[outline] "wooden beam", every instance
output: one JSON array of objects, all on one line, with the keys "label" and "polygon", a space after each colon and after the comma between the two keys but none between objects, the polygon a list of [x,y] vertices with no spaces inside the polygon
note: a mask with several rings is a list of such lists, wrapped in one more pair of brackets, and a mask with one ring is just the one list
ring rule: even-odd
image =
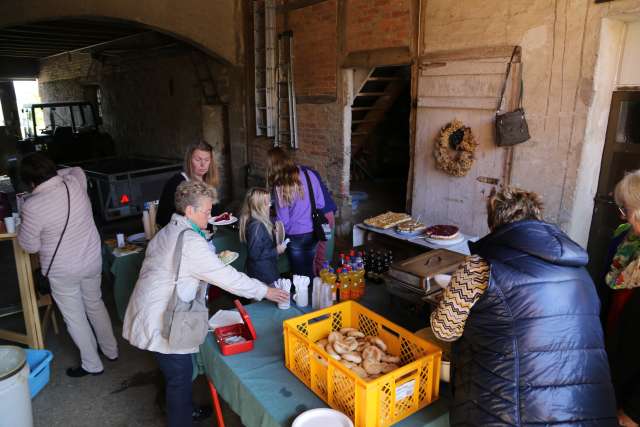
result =
[{"label": "wooden beam", "polygon": [[[424,63],[442,61],[442,62],[458,60],[465,60],[509,57],[512,55],[515,45],[502,45],[500,46],[494,46],[474,48],[470,48],[451,50],[436,51],[425,54],[419,57],[419,62]],[[521,49],[515,56],[519,59],[520,57]]]},{"label": "wooden beam", "polygon": [[371,68],[379,66],[398,65],[404,65],[413,63],[410,51],[408,47],[394,47],[392,48],[386,48],[369,50],[352,52],[348,54],[342,64],[342,68],[350,68],[354,67]]},{"label": "wooden beam", "polygon": [[303,8],[327,1],[328,0],[290,0],[283,4],[276,7],[276,11],[285,13],[294,10],[298,9]]}]

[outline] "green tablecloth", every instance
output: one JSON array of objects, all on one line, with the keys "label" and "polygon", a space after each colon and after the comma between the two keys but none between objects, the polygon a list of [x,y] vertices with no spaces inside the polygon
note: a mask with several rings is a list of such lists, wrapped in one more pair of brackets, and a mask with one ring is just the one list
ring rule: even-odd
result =
[{"label": "green tablecloth", "polygon": [[[326,407],[326,404],[284,367],[284,359],[282,321],[303,314],[303,311],[293,306],[287,310],[279,310],[273,303],[263,301],[246,307],[256,330],[257,338],[254,348],[251,352],[230,356],[222,356],[213,336],[209,334],[200,348],[198,359],[200,367],[213,382],[220,395],[241,418],[244,425],[248,427],[289,427],[296,416],[308,409]],[[444,427],[449,425],[448,408],[448,399],[441,394],[440,400],[395,425],[399,427],[415,427],[419,426]],[[367,291],[369,296],[360,302],[374,310],[376,305],[385,300],[383,287],[375,287]]]},{"label": "green tablecloth", "polygon": [[[103,269],[113,274],[113,287],[115,304],[119,318],[123,320],[128,302],[138,277],[144,258],[144,251],[120,257],[113,256],[111,247],[103,245]],[[246,259],[246,245],[240,242],[237,230],[227,227],[218,227],[217,231],[212,240],[218,252],[224,250],[229,250],[240,253],[238,259],[231,264],[235,268],[240,271],[244,271]],[[286,256],[279,257],[279,268],[282,273],[290,270]]]}]

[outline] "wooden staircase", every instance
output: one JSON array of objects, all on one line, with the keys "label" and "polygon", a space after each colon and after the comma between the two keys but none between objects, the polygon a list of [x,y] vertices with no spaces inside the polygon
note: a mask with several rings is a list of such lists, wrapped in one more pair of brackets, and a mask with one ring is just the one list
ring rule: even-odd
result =
[{"label": "wooden staircase", "polygon": [[357,181],[365,178],[374,179],[367,167],[367,159],[375,153],[375,147],[369,143],[372,135],[376,128],[384,119],[388,110],[390,109],[406,87],[410,82],[407,67],[401,66],[374,67],[366,77],[355,96],[351,107],[352,115],[351,144],[351,179]]}]

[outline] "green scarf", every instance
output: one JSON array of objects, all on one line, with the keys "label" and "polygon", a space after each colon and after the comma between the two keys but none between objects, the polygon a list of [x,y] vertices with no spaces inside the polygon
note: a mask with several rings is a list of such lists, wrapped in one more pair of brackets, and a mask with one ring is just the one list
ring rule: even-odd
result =
[{"label": "green scarf", "polygon": [[640,237],[635,234],[630,224],[626,223],[619,226],[614,233],[615,238],[626,232],[627,233],[624,239],[619,245],[614,256],[608,273],[605,278],[606,284],[613,289],[622,289],[630,287],[625,282],[625,276],[624,271],[629,264],[637,259],[640,254]]},{"label": "green scarf", "polygon": [[187,219],[192,229],[195,231],[200,235],[206,240],[206,236],[204,232],[201,230],[199,226],[198,226],[189,219]]}]

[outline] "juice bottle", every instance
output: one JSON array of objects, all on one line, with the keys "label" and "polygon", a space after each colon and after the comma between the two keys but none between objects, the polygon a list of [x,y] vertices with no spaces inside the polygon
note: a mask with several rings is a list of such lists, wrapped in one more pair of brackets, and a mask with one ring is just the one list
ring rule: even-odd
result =
[{"label": "juice bottle", "polygon": [[359,262],[357,271],[358,283],[358,298],[360,298],[364,296],[365,290],[365,271],[364,266],[361,262],[360,264]]},{"label": "juice bottle", "polygon": [[356,300],[360,299],[360,291],[359,274],[357,269],[358,268],[354,269],[350,267],[349,272],[351,280],[351,299]]},{"label": "juice bottle", "polygon": [[337,277],[333,269],[329,267],[328,271],[325,276],[325,282],[329,284],[331,286],[332,300],[333,303],[337,302],[337,296],[338,294],[336,284]]},{"label": "juice bottle", "polygon": [[324,261],[322,269],[319,272],[319,277],[320,277],[322,281],[327,283],[326,277],[329,271],[329,263]]},{"label": "juice bottle", "polygon": [[341,285],[340,288],[340,293],[339,297],[340,301],[345,301],[351,299],[351,284],[349,279],[348,272],[346,268],[338,270],[338,279]]},{"label": "juice bottle", "polygon": [[344,253],[340,253],[339,256],[339,264],[341,268],[344,265],[345,261],[345,257]]}]

